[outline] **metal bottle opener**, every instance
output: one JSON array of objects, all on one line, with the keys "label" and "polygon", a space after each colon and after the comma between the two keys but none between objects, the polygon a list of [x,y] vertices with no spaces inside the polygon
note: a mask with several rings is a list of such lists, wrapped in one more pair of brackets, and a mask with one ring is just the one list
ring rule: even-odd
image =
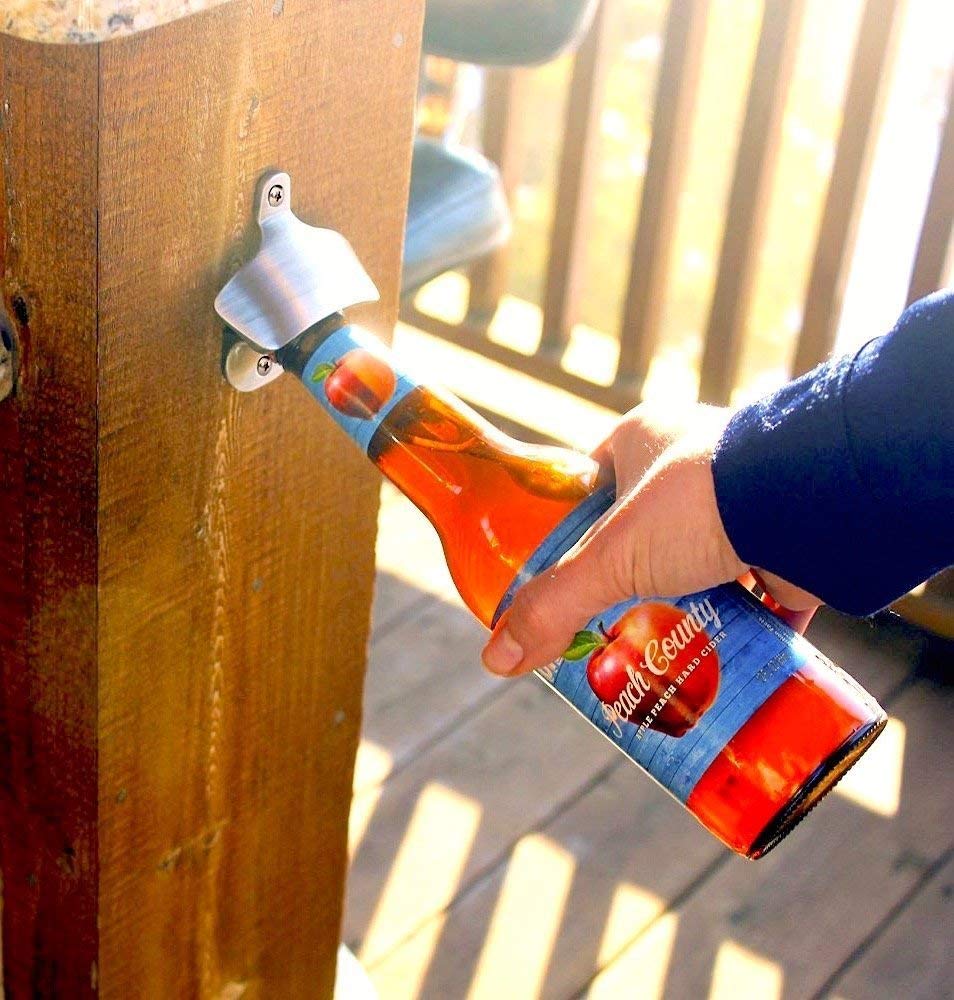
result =
[{"label": "metal bottle opener", "polygon": [[313,227],[301,221],[291,210],[291,178],[286,172],[270,172],[260,179],[258,220],[261,231],[261,244],[255,256],[239,270],[217,295],[213,308],[227,326],[223,365],[226,380],[239,391],[252,392],[274,381],[284,371],[274,355],[318,322],[355,304],[378,300],[379,292],[345,237],[333,230]]}]

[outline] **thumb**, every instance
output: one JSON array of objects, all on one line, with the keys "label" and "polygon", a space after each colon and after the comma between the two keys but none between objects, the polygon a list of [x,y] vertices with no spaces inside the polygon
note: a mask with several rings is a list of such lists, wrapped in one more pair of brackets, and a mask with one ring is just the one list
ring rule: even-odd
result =
[{"label": "thumb", "polygon": [[482,654],[484,665],[490,672],[505,676],[514,676],[544,665],[560,657],[571,643],[576,632],[583,628],[594,616],[616,603],[635,595],[632,577],[623,568],[637,563],[634,550],[637,536],[635,532],[611,530],[619,512],[618,508],[550,569],[529,581],[518,590],[510,606],[501,618]]},{"label": "thumb", "polygon": [[646,474],[640,484],[627,494],[585,537],[550,570],[527,583],[518,592],[483,653],[484,665],[493,673],[510,676],[545,665],[562,655],[577,631],[609,606],[636,596],[673,596],[693,593],[737,577],[745,569],[726,536],[718,510],[711,470],[710,447],[688,446],[684,450],[670,449]]}]

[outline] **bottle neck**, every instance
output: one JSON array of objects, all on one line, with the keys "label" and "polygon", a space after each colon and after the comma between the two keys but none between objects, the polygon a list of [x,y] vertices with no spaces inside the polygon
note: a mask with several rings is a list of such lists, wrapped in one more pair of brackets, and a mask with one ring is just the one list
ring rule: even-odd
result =
[{"label": "bottle neck", "polygon": [[466,603],[488,625],[510,584],[545,537],[598,486],[599,468],[591,458],[566,449],[529,446],[506,436],[447,391],[423,385],[401,367],[388,348],[360,329],[342,325],[339,318],[308,331],[278,357],[286,370],[296,373],[323,407],[391,481],[428,517],[440,535],[451,573]]}]

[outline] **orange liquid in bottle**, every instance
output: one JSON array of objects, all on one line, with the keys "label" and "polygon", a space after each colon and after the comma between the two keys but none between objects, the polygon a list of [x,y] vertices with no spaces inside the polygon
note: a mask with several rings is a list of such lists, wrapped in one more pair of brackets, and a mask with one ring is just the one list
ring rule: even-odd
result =
[{"label": "orange liquid in bottle", "polygon": [[[566,449],[528,446],[504,435],[450,394],[417,386],[389,409],[368,443],[368,457],[427,516],[439,534],[452,577],[465,603],[483,623],[489,625],[509,587],[539,546],[572,511],[607,483],[596,463],[587,456]],[[869,695],[812,649],[798,667],[740,726],[697,781],[683,804],[714,834],[735,851],[757,858],[785,836],[863,751],[885,725],[885,715]],[[302,374],[322,335],[306,333],[281,359],[286,368]],[[367,386],[354,382],[355,413],[371,389]],[[338,406],[351,410],[347,399]]]},{"label": "orange liquid in bottle", "polygon": [[596,488],[600,468],[589,457],[563,449],[523,445],[502,434],[450,395],[419,387],[392,409],[371,441],[369,456],[386,476],[428,516],[440,536],[451,575],[465,603],[483,623],[489,625],[508,586],[544,537]]}]

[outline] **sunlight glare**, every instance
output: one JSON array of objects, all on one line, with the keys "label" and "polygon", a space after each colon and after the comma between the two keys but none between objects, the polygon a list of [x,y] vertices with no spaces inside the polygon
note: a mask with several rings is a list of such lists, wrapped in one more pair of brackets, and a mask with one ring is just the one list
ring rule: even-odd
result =
[{"label": "sunlight glare", "polygon": [[716,956],[709,996],[709,1000],[743,1000],[749,998],[760,1000],[781,1000],[784,979],[781,967],[776,963],[729,940],[724,940],[720,946]]},{"label": "sunlight glare", "polygon": [[422,789],[361,947],[359,957],[366,965],[382,958],[409,931],[446,906],[455,894],[480,824],[482,808],[478,802],[440,784],[432,783]]},{"label": "sunlight glare", "polygon": [[662,1000],[669,966],[678,928],[678,914],[668,912],[658,919],[593,980],[586,996],[592,1000],[618,1000],[622,997],[633,997],[635,989],[640,1000]]},{"label": "sunlight glare", "polygon": [[348,852],[349,862],[353,859],[366,833],[383,791],[383,785],[368,789],[353,797],[350,811],[348,833]]},{"label": "sunlight glare", "polygon": [[607,964],[651,921],[665,909],[664,901],[653,893],[640,887],[623,883],[616,887],[602,937],[597,963],[601,967]]},{"label": "sunlight glare", "polygon": [[901,720],[890,716],[885,729],[865,754],[835,787],[836,793],[877,814],[888,817],[896,815],[899,809],[902,789],[906,728]]},{"label": "sunlight glare", "polygon": [[446,912],[430,920],[407,941],[390,953],[381,963],[370,969],[368,974],[380,997],[390,1000],[415,1000],[420,996],[439,944],[447,918]]},{"label": "sunlight glare", "polygon": [[688,404],[694,401],[698,390],[698,376],[695,369],[693,341],[691,340],[677,346],[663,345],[656,351],[652,360],[643,387],[642,400]]},{"label": "sunlight glare", "polygon": [[356,794],[367,787],[381,784],[389,776],[393,763],[393,757],[385,748],[364,737],[359,742],[356,758],[352,792]]},{"label": "sunlight glare", "polygon": [[414,301],[415,308],[419,311],[454,325],[462,323],[466,317],[469,299],[469,283],[465,276],[458,272],[449,271],[430,281],[419,290]]},{"label": "sunlight glare", "polygon": [[575,868],[574,856],[545,836],[534,834],[525,837],[518,843],[511,858],[468,996],[469,1000],[495,1000],[503,996],[532,997],[539,995],[559,931]]},{"label": "sunlight glare", "polygon": [[567,346],[562,359],[562,366],[564,370],[601,385],[610,385],[614,382],[619,358],[619,341],[617,337],[580,323],[573,326]]},{"label": "sunlight glare", "polygon": [[394,336],[398,357],[412,359],[415,367],[474,404],[511,418],[534,430],[559,437],[572,446],[586,450],[595,446],[606,436],[618,420],[619,415],[608,409],[510,368],[400,323]]},{"label": "sunlight glare", "polygon": [[543,316],[539,306],[516,296],[508,294],[503,296],[491,322],[488,332],[489,339],[497,343],[529,356],[534,354],[538,349],[542,334]]}]

